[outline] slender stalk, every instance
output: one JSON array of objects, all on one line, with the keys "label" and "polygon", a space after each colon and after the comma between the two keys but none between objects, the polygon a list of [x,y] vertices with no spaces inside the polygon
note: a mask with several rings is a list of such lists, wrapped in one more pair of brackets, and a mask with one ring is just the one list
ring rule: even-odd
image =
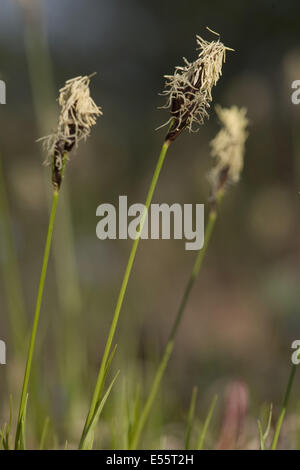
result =
[{"label": "slender stalk", "polygon": [[[56,118],[56,109],[53,105],[56,99],[52,66],[47,37],[43,27],[44,20],[43,5],[39,5],[35,13],[35,20],[28,14],[24,14],[24,42],[35,112],[40,135],[47,135],[49,128],[53,128],[53,124]],[[81,295],[77,270],[74,244],[74,237],[70,204],[69,186],[66,180],[64,183],[64,191],[60,198],[60,210],[58,215],[57,234],[54,241],[54,249],[53,254],[57,280],[58,299],[63,310],[73,316],[78,318],[82,304]],[[71,317],[69,323],[68,328],[76,326],[76,321]],[[64,281],[66,278],[70,281],[66,284]],[[80,358],[78,354],[76,361]]]},{"label": "slender stalk", "polygon": [[279,437],[283,421],[285,416],[288,403],[293,383],[296,371],[296,369],[297,365],[293,364],[291,370],[287,386],[282,404],[281,409],[281,411],[276,425],[273,440],[271,446],[271,450],[276,450]]},{"label": "slender stalk", "polygon": [[124,275],[119,294],[107,340],[104,351],[94,391],[90,407],[82,434],[79,446],[80,450],[82,448],[84,441],[84,437],[89,426],[92,420],[100,398],[104,384],[106,370],[106,366],[118,322],[119,317],[131,272],[135,258],[147,212],[151,203],[157,183],[166,155],[166,154],[171,142],[167,140],[163,144],[147,195],[145,204],[145,208],[142,215],[137,237],[133,243]]},{"label": "slender stalk", "polygon": [[[22,421],[24,420],[25,408],[27,399],[29,382],[35,345],[42,301],[49,258],[52,240],[55,219],[59,194],[59,190],[54,189],[53,193],[51,210],[49,220],[48,229],[43,259],[36,304],[31,335],[27,357],[26,365],[23,384],[19,408],[15,441],[15,449],[19,449],[22,429]],[[67,155],[64,153],[62,174],[63,176]]]},{"label": "slender stalk", "polygon": [[[65,412],[71,414],[71,407],[76,397],[82,395],[84,391],[84,383],[81,379],[86,359],[84,346],[79,351],[78,344],[82,339],[82,318],[80,314],[82,309],[82,300],[75,249],[74,232],[72,220],[69,186],[65,180],[63,193],[60,197],[60,209],[57,215],[56,230],[56,235],[53,241],[53,255],[60,317],[60,327],[56,334],[58,363],[62,386],[68,398],[68,408]],[[35,112],[40,135],[47,135],[49,128],[53,128],[56,117],[55,96],[54,76],[46,31],[44,29],[44,5],[39,4],[33,17],[27,10],[26,5],[22,8],[24,15],[24,39],[26,56]],[[65,420],[72,426],[70,419]],[[45,178],[49,177],[45,173]]]},{"label": "slender stalk", "polygon": [[133,450],[137,447],[142,432],[147,420],[154,401],[156,396],[163,376],[173,350],[175,337],[182,319],[188,299],[201,267],[203,259],[206,253],[217,216],[216,210],[212,208],[209,213],[208,221],[206,226],[204,238],[204,247],[198,251],[191,275],[188,281],[176,316],[169,337],[166,347],[159,365],[149,394],[140,416],[139,422],[136,427],[130,443],[130,449]]}]

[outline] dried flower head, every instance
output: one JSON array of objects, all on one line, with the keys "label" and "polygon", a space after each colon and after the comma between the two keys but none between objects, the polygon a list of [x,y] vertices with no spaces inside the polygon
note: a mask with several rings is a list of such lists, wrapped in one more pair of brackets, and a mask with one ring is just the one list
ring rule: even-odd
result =
[{"label": "dried flower head", "polygon": [[216,136],[211,142],[211,154],[216,160],[216,165],[209,174],[209,178],[212,185],[212,191],[214,198],[219,189],[223,188],[225,184],[238,182],[243,167],[243,163],[245,148],[245,143],[248,136],[247,128],[248,122],[246,115],[247,111],[246,108],[239,108],[235,105],[230,108],[223,108],[216,106],[216,112],[221,123],[222,127]]},{"label": "dried flower head", "polygon": [[53,168],[53,182],[54,186],[59,188],[61,180],[61,174],[63,162],[63,156],[70,153],[74,146],[77,147],[79,142],[86,139],[90,134],[91,127],[95,125],[97,117],[102,114],[101,108],[97,106],[90,96],[90,89],[89,87],[91,76],[78,77],[68,80],[65,85],[60,91],[58,101],[61,108],[57,130],[53,133],[38,140],[43,140],[44,147],[47,153],[46,163],[51,163]]},{"label": "dried flower head", "polygon": [[216,84],[222,73],[222,66],[225,61],[226,50],[233,50],[227,47],[219,40],[209,42],[197,35],[196,37],[199,53],[198,57],[195,61],[191,63],[184,57],[185,67],[176,66],[174,75],[170,76],[166,75],[165,89],[162,94],[168,97],[164,108],[170,109],[171,117],[164,125],[170,124],[170,128],[168,133],[166,139],[172,141],[187,127],[190,132],[196,129],[195,124],[202,125],[204,121],[208,116],[207,108],[209,108],[212,100],[212,87]]}]

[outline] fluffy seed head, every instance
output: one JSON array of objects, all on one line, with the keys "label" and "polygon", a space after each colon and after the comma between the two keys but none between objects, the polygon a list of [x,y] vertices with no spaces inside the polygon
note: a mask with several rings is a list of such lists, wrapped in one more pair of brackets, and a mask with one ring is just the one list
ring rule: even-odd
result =
[{"label": "fluffy seed head", "polygon": [[57,131],[49,136],[42,138],[48,156],[47,160],[51,162],[55,152],[62,154],[65,152],[70,152],[74,146],[77,147],[79,142],[86,139],[90,134],[91,127],[95,125],[97,117],[102,114],[101,108],[97,106],[90,96],[90,90],[89,86],[91,76],[78,77],[68,80],[60,91],[58,101],[61,109]]},{"label": "fluffy seed head", "polygon": [[91,76],[78,77],[68,80],[60,91],[58,101],[61,108],[57,130],[53,133],[41,139],[47,154],[46,163],[52,164],[52,181],[55,189],[59,189],[61,183],[62,175],[63,160],[70,152],[74,146],[77,147],[79,142],[86,139],[90,134],[91,127],[95,125],[97,117],[102,114],[101,108],[97,106],[90,96],[90,89],[89,87]]},{"label": "fluffy seed head", "polygon": [[166,140],[174,140],[179,134],[183,130],[187,127],[190,132],[197,129],[197,125],[202,125],[204,121],[208,116],[207,110],[210,106],[212,99],[212,88],[216,84],[222,73],[222,66],[225,61],[226,50],[233,50],[228,48],[219,40],[209,42],[197,35],[196,38],[199,52],[198,57],[193,63],[184,58],[185,66],[176,66],[174,75],[166,76],[165,89],[162,94],[168,97],[164,108],[170,109],[171,117],[164,125],[171,123],[170,127]]},{"label": "fluffy seed head", "polygon": [[235,105],[230,108],[223,108],[216,106],[216,112],[221,123],[222,127],[216,136],[211,142],[211,155],[215,158],[216,162],[215,166],[209,174],[209,178],[212,185],[212,189],[213,195],[216,195],[217,191],[227,183],[235,183],[239,181],[240,176],[243,166],[245,147],[245,143],[248,136],[247,128],[248,124],[248,120],[246,116],[247,111],[246,108],[239,108]]}]

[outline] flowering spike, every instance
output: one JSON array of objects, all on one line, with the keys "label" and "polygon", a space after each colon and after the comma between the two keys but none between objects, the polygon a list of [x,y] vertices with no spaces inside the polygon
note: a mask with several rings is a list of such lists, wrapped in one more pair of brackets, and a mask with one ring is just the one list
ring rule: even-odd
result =
[{"label": "flowering spike", "polygon": [[97,106],[90,96],[90,91],[89,86],[91,77],[95,74],[89,76],[77,77],[66,81],[65,86],[61,88],[58,100],[61,109],[57,131],[39,140],[43,140],[45,149],[47,153],[46,163],[47,162],[52,164],[52,180],[55,188],[59,189],[61,182],[64,156],[66,158],[73,148],[78,146],[78,143],[82,140],[86,140],[90,133],[91,127],[95,125],[97,117],[102,115],[101,108]]},{"label": "flowering spike", "polygon": [[216,106],[216,112],[221,123],[222,127],[216,136],[211,142],[211,154],[216,160],[216,164],[208,176],[212,186],[212,199],[215,200],[218,191],[224,188],[227,183],[235,183],[239,181],[240,176],[243,166],[245,147],[245,143],[248,136],[247,128],[248,124],[248,120],[246,116],[247,111],[246,108],[239,108],[235,105],[230,108],[221,108],[221,106]]},{"label": "flowering spike", "polygon": [[165,90],[161,93],[167,97],[167,102],[164,107],[170,110],[171,116],[165,125],[170,124],[170,127],[166,139],[172,141],[187,127],[190,132],[194,130],[195,124],[202,125],[205,118],[208,118],[207,108],[209,108],[212,100],[212,87],[216,84],[222,73],[222,66],[225,61],[226,50],[229,49],[219,40],[209,42],[197,35],[196,38],[199,52],[198,57],[195,61],[191,63],[184,58],[185,66],[176,66],[174,75],[166,76]]}]

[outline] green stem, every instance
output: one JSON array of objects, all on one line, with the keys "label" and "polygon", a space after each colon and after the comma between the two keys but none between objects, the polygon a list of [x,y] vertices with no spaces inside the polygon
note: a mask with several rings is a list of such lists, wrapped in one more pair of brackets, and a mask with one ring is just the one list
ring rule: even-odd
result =
[{"label": "green stem", "polygon": [[[22,422],[24,419],[25,410],[28,392],[28,388],[31,371],[38,326],[46,276],[52,239],[55,218],[57,207],[59,192],[56,188],[53,192],[52,204],[45,247],[44,252],[42,268],[40,278],[37,298],[34,316],[32,329],[27,357],[26,365],[23,384],[20,402],[19,409],[15,442],[15,449],[19,449],[22,429]],[[67,156],[65,153],[63,160],[62,177],[63,175]]]},{"label": "green stem", "polygon": [[271,446],[271,450],[276,450],[279,437],[282,425],[285,415],[290,395],[295,375],[297,366],[293,363],[290,374],[288,382],[283,401],[281,408],[281,410],[275,429],[273,440]]},{"label": "green stem", "polygon": [[198,251],[191,275],[188,281],[182,298],[181,303],[174,321],[165,350],[155,376],[150,392],[143,409],[138,423],[132,436],[130,447],[131,450],[136,449],[139,442],[140,436],[146,423],[161,382],[163,376],[173,350],[175,337],[182,319],[185,308],[195,281],[201,268],[203,259],[206,253],[217,216],[216,210],[211,209],[205,231],[203,248]]},{"label": "green stem", "polygon": [[115,333],[127,286],[130,276],[134,261],[146,216],[153,197],[153,196],[157,183],[165,158],[168,149],[170,145],[170,141],[165,141],[162,147],[149,189],[146,199],[145,208],[142,215],[137,238],[134,240],[129,257],[122,283],[119,294],[113,317],[103,355],[90,407],[80,441],[79,448],[81,449],[84,443],[86,432],[92,420],[100,398],[104,384],[106,370],[106,366]]},{"label": "green stem", "polygon": [[[66,415],[71,416],[71,408],[75,399],[84,393],[84,383],[81,379],[86,360],[85,347],[78,348],[78,343],[83,340],[81,335],[83,318],[81,314],[82,308],[82,296],[79,279],[77,262],[75,252],[75,244],[71,210],[69,186],[65,180],[64,190],[60,197],[60,209],[57,215],[56,224],[56,235],[53,241],[52,253],[54,265],[57,290],[60,320],[60,328],[55,332],[57,345],[56,353],[59,358],[58,362],[61,385],[68,397],[68,402],[66,406]],[[22,9],[24,14],[24,43],[36,119],[40,135],[47,135],[49,128],[52,128],[56,119],[55,94],[54,79],[47,35],[44,26],[44,18],[45,14],[43,2],[38,2],[34,17],[30,13],[25,5]],[[46,392],[40,396],[35,397],[35,411],[37,431],[37,436],[40,436],[40,423],[38,419],[37,403],[44,407],[48,406],[47,402],[48,398]],[[64,421],[70,428],[73,424],[69,418]],[[32,385],[31,394],[37,395]],[[47,173],[44,178],[48,178]],[[64,279],[68,279],[67,284]]]}]

